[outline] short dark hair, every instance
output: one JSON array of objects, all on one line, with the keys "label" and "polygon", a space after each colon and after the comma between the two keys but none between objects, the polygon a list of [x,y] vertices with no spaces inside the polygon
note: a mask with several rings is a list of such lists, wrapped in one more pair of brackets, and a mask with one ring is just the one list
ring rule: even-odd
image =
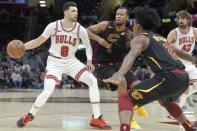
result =
[{"label": "short dark hair", "polygon": [[129,17],[129,12],[128,8],[121,6],[119,7],[118,7],[116,11],[119,9],[125,9],[126,11],[126,13]]},{"label": "short dark hair", "polygon": [[159,15],[156,10],[148,7],[137,7],[134,9],[135,19],[136,17],[136,22],[141,25],[144,30],[146,30],[150,31],[160,26],[161,24],[161,19]]},{"label": "short dark hair", "polygon": [[71,7],[77,7],[77,4],[74,2],[66,2],[65,4],[64,2],[63,9],[63,13],[66,9],[67,10]]},{"label": "short dark hair", "polygon": [[184,10],[182,10],[176,13],[176,19],[175,19],[177,23],[178,21],[178,19],[181,18],[186,18],[189,22],[190,27],[192,24],[192,18],[190,14],[186,11]]}]

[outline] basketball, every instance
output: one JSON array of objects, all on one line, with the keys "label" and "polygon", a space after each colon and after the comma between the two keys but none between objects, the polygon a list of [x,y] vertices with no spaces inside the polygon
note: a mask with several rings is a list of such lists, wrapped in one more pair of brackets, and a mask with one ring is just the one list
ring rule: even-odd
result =
[{"label": "basketball", "polygon": [[22,41],[18,40],[13,40],[9,42],[7,46],[7,54],[12,58],[17,58],[17,59],[22,57],[24,55],[25,51],[25,47]]}]

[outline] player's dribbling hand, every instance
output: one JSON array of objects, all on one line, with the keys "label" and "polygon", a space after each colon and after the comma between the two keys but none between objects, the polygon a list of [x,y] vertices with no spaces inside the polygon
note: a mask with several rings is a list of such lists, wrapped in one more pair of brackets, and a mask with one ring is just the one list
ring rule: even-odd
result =
[{"label": "player's dribbling hand", "polygon": [[94,65],[91,63],[93,62],[87,61],[86,66],[87,70],[93,72],[95,69]]},{"label": "player's dribbling hand", "polygon": [[111,46],[105,39],[101,38],[98,40],[98,43],[109,50],[108,51],[110,54],[111,52]]},{"label": "player's dribbling hand", "polygon": [[121,82],[122,78],[121,76],[116,73],[114,73],[113,76],[107,79],[103,79],[104,84],[105,83],[109,83],[117,85]]}]

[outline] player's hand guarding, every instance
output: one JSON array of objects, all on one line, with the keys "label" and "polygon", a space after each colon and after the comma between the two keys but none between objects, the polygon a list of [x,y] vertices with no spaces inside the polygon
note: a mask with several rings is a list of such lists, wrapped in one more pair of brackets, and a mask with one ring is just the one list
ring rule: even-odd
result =
[{"label": "player's hand guarding", "polygon": [[103,79],[104,84],[105,83],[109,83],[117,85],[121,82],[122,78],[123,77],[118,74],[118,73],[114,73],[113,76],[107,79]]},{"label": "player's hand guarding", "polygon": [[94,65],[91,63],[93,62],[87,61],[86,66],[87,70],[93,72],[95,69]]},{"label": "player's hand guarding", "polygon": [[101,38],[98,40],[98,43],[109,50],[108,51],[110,54],[111,52],[111,46],[105,39]]}]

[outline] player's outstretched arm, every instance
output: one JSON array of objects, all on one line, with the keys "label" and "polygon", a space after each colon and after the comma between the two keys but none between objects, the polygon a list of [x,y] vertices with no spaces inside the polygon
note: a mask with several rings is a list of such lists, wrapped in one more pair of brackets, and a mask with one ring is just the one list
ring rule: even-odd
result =
[{"label": "player's outstretched arm", "polygon": [[84,44],[86,51],[87,60],[86,67],[88,71],[94,71],[95,69],[94,65],[92,63],[92,58],[93,54],[92,49],[90,42],[90,40],[88,36],[87,30],[82,26],[80,26],[79,32],[79,36],[82,41],[83,45]]},{"label": "player's outstretched arm", "polygon": [[43,33],[38,37],[37,38],[30,41],[26,43],[25,44],[25,50],[28,50],[36,48],[43,44],[50,36],[55,34],[56,30],[56,26],[55,22],[48,24]]},{"label": "player's outstretched arm", "polygon": [[141,52],[147,48],[149,43],[149,38],[148,38],[145,36],[139,35],[141,36],[138,36],[134,37],[132,41],[130,43],[130,48],[131,48],[129,52],[124,59],[119,70],[117,71],[119,72],[114,73],[112,77],[107,79],[102,80],[106,83],[109,83],[107,82],[118,85],[121,81],[124,75],[126,74],[133,64],[135,60],[141,53]]},{"label": "player's outstretched arm", "polygon": [[110,48],[110,44],[104,39],[97,35],[99,33],[100,33],[106,29],[109,22],[108,21],[104,21],[97,24],[93,25],[92,25],[89,27],[87,29],[88,34],[90,39],[93,40],[97,41],[100,45],[106,48]]},{"label": "player's outstretched arm", "polygon": [[24,44],[25,48],[25,50],[28,50],[36,48],[43,44],[47,39],[45,37],[41,36],[37,37],[37,38],[30,41]]},{"label": "player's outstretched arm", "polygon": [[135,60],[147,46],[148,42],[149,44],[149,40],[146,36],[140,35],[141,36],[137,36],[132,39],[134,40],[131,40],[130,44],[130,48],[131,48],[129,52],[124,59],[120,68],[117,73],[121,75],[122,76],[124,76],[128,71],[131,67],[135,61]]}]

